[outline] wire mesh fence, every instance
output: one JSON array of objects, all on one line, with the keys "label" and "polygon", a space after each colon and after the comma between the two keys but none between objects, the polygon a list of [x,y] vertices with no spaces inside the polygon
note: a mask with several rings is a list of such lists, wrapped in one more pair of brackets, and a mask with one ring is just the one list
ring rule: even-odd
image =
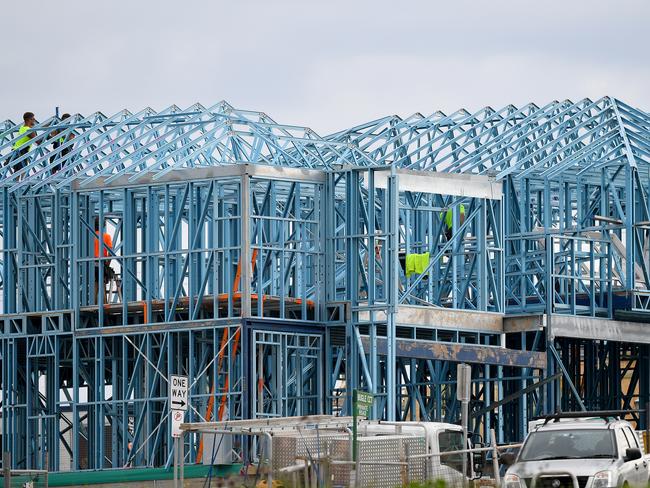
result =
[{"label": "wire mesh fence", "polygon": [[2,471],[0,472],[2,488],[35,488],[48,487],[48,469],[38,470],[31,470],[27,469],[17,470],[11,469],[11,453],[6,452],[2,454]]},{"label": "wire mesh fence", "polygon": [[12,475],[7,479],[3,476],[2,482],[4,483],[3,488],[35,488],[48,487],[47,476],[41,473],[17,474]]},{"label": "wire mesh fence", "polygon": [[[476,486],[498,486],[500,480],[499,451],[520,447],[518,445],[479,447],[459,449],[462,445],[448,445],[434,444],[424,435],[395,434],[369,435],[357,438],[357,458],[353,458],[353,436],[347,428],[313,429],[292,429],[268,431],[209,429],[203,430],[198,426],[193,432],[205,435],[211,432],[224,436],[254,436],[255,451],[235,456],[249,460],[255,474],[255,480],[265,486],[302,487],[354,487],[393,488],[411,486],[425,486],[466,487],[471,482]],[[229,449],[240,441],[218,444]],[[210,480],[212,484],[224,480]],[[209,457],[220,458],[218,454]]]}]

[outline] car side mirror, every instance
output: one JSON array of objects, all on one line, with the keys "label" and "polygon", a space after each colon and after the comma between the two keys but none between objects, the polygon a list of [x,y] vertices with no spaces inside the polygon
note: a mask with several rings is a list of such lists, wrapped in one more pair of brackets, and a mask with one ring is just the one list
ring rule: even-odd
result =
[{"label": "car side mirror", "polygon": [[507,453],[502,453],[499,457],[499,463],[502,464],[506,466],[510,466],[514,464],[516,459],[516,457],[514,453],[506,452]]},{"label": "car side mirror", "polygon": [[640,449],[636,448],[628,448],[627,447],[626,452],[624,459],[625,462],[628,462],[640,459],[642,456]]},{"label": "car side mirror", "polygon": [[477,471],[484,466],[485,463],[484,454],[483,452],[474,452],[472,456],[473,463]]},{"label": "car side mirror", "polygon": [[473,473],[474,479],[480,479],[483,474],[483,469],[485,465],[485,456],[484,452],[475,452],[471,454],[471,460],[473,467]]},{"label": "car side mirror", "polygon": [[485,465],[485,453],[481,452],[473,452],[472,455],[472,463],[474,466],[474,475],[480,478],[483,473],[483,468]]}]

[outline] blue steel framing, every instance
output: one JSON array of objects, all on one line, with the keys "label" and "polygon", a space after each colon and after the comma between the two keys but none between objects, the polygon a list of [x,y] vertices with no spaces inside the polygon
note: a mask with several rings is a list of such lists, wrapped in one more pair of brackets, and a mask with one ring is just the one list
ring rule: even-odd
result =
[{"label": "blue steel framing", "polygon": [[[323,138],[307,128],[276,123],[264,113],[236,109],[226,103],[132,113],[75,115],[63,121],[54,116],[36,125],[34,144],[21,156],[11,149],[19,126],[7,120],[0,125],[0,158],[22,169],[0,169],[1,319],[2,448],[11,451],[15,467],[62,470],[167,465],[172,460],[167,399],[167,375],[181,373],[191,377],[189,421],[349,411],[352,388],[363,388],[377,394],[372,416],[392,419],[456,419],[455,362],[473,363],[473,430],[485,434],[494,426],[500,440],[521,438],[529,417],[554,408],[630,407],[649,400],[650,378],[647,343],[555,336],[552,318],[566,315],[616,320],[623,313],[644,321],[650,309],[650,115],[612,98],[597,99],[455,113],[382,118]],[[406,276],[405,255],[425,252],[431,256],[426,273]],[[543,327],[499,329],[488,324],[542,314]],[[202,457],[200,438],[187,439],[187,463]],[[558,371],[565,379],[534,386]],[[110,248],[98,236],[111,235]]]}]

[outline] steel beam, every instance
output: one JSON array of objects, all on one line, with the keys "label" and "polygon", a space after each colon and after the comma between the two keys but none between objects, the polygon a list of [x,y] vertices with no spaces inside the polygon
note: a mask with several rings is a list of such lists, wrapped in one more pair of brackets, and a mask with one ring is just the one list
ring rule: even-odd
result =
[{"label": "steel beam", "polygon": [[[547,361],[544,353],[529,351],[523,351],[496,347],[465,344],[453,344],[402,339],[396,339],[397,357],[414,357],[422,359],[443,360],[447,361],[509,366],[514,367],[540,369],[546,369]],[[378,338],[377,343],[378,353],[385,355],[387,351],[387,341],[382,338]],[[369,345],[367,337],[362,337],[362,342],[367,346]]]}]

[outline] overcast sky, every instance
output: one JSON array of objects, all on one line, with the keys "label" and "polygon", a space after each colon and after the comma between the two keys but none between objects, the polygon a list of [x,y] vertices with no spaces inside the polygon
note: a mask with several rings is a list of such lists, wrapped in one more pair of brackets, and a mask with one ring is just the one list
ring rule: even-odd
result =
[{"label": "overcast sky", "polygon": [[197,101],[209,106],[224,98],[236,107],[266,112],[278,122],[306,125],[324,134],[388,114],[407,116],[416,111],[429,114],[438,109],[449,113],[463,106],[472,111],[487,105],[497,108],[507,104],[546,103],[555,99],[614,96],[650,112],[650,0],[470,1],[329,1],[325,2],[180,0],[36,1],[3,1],[0,18],[0,118],[18,121],[25,110],[34,111],[41,120],[52,114],[56,105],[69,112],[112,114],[125,107],[134,112],[147,106],[158,110],[175,103],[184,108]]}]

